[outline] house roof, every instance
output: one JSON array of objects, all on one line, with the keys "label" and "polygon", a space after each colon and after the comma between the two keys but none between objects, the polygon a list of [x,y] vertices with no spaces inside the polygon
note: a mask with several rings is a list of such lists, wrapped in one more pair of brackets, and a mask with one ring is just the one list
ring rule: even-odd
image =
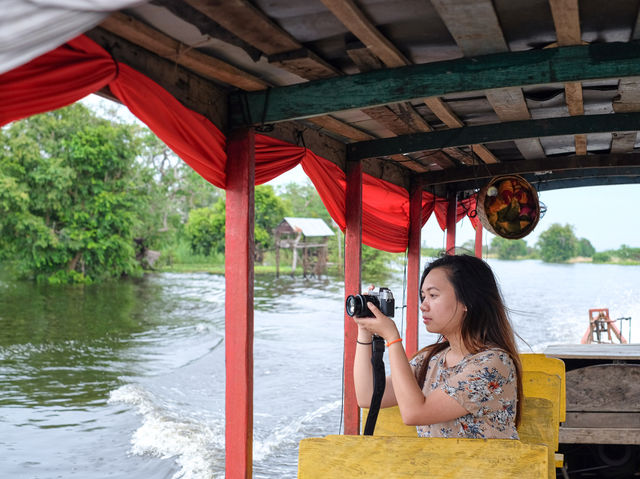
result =
[{"label": "house roof", "polygon": [[285,217],[283,221],[287,223],[294,231],[302,233],[305,237],[319,237],[332,236],[335,234],[328,225],[321,218],[307,218]]}]

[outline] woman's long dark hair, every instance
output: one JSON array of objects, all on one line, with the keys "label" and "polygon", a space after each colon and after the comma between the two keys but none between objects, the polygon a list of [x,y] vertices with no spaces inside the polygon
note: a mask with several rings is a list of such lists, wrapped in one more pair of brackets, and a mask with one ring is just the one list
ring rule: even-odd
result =
[{"label": "woman's long dark hair", "polygon": [[[514,333],[498,286],[491,268],[481,259],[468,255],[445,255],[433,261],[425,269],[420,280],[420,299],[423,300],[422,286],[427,275],[436,268],[442,268],[446,271],[448,278],[454,289],[457,300],[466,307],[467,311],[462,320],[461,335],[464,346],[472,354],[491,348],[499,348],[508,353],[515,365],[517,380],[517,394],[516,427],[520,424],[523,400],[522,379],[522,368],[517,349]],[[436,354],[449,346],[449,342],[441,336],[437,342],[422,349],[415,356],[425,354],[424,360],[416,371],[417,384],[423,387],[430,359]]]}]

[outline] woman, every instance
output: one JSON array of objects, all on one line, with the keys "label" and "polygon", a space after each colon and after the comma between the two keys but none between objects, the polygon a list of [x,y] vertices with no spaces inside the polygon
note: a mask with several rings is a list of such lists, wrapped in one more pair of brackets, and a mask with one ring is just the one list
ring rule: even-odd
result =
[{"label": "woman", "polygon": [[521,368],[513,331],[495,278],[489,266],[483,260],[467,255],[446,255],[427,265],[421,279],[420,309],[427,331],[441,335],[437,342],[419,351],[409,363],[395,323],[371,303],[366,303],[375,316],[354,318],[358,326],[358,336],[354,367],[354,377],[357,400],[360,407],[369,407],[373,388],[370,344],[373,333],[385,339],[388,347],[391,374],[387,379],[381,407],[398,405],[404,424],[416,426],[420,437],[503,438],[518,439],[516,428],[520,421],[522,391]]}]

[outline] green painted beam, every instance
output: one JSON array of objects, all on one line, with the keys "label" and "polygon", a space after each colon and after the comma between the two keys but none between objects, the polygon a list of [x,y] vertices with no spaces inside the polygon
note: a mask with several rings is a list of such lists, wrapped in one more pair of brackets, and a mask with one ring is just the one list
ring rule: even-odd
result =
[{"label": "green painted beam", "polygon": [[[615,184],[633,184],[640,183],[640,166],[616,166],[614,167],[590,168],[560,171],[549,174],[523,173],[521,176],[531,183],[539,191],[588,186]],[[446,184],[447,191],[464,191],[477,190],[488,183],[489,178],[478,178]]]},{"label": "green painted beam", "polygon": [[485,164],[452,168],[424,173],[420,175],[422,183],[425,187],[442,184],[458,183],[467,181],[476,182],[482,181],[481,186],[485,184],[489,179],[496,176],[516,174],[523,175],[533,175],[533,178],[544,178],[550,176],[554,177],[562,172],[576,172],[570,174],[581,175],[588,170],[591,174],[600,172],[604,174],[608,168],[616,168],[620,171],[627,167],[632,174],[640,174],[640,153],[624,153],[581,156],[558,156],[532,160],[509,161],[492,164]]},{"label": "green painted beam", "polygon": [[392,154],[406,153],[460,146],[507,141],[521,139],[553,136],[640,130],[640,112],[627,113],[592,115],[517,121],[449,129],[353,143],[347,145],[347,160],[356,160],[373,157],[388,156]]},{"label": "green painted beam", "polygon": [[602,43],[587,45],[503,53],[381,70],[309,82],[257,92],[234,92],[229,95],[230,127],[267,124],[328,114],[334,112],[413,100],[459,92],[479,91],[489,89],[632,76],[640,76],[640,41],[625,43]]}]

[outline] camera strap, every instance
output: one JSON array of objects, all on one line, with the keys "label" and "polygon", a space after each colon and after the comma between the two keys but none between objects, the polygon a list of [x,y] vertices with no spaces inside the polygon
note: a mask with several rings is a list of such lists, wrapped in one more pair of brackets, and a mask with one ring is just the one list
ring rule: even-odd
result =
[{"label": "camera strap", "polygon": [[373,368],[373,392],[369,410],[364,430],[364,435],[373,435],[381,403],[385,388],[386,380],[385,368],[383,358],[385,347],[385,343],[382,337],[374,335],[372,343],[372,352],[371,361]]}]

